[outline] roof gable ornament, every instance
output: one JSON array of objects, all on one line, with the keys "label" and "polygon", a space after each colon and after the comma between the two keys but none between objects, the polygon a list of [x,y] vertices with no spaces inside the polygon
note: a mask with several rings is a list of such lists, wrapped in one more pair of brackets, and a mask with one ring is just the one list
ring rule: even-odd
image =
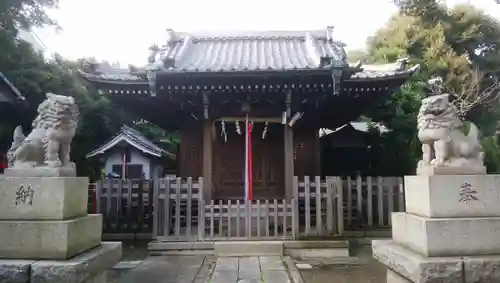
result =
[{"label": "roof gable ornament", "polygon": [[152,97],[156,97],[157,92],[156,89],[156,70],[148,70],[146,74],[149,86],[150,92],[150,96]]},{"label": "roof gable ornament", "polygon": [[85,59],[82,63],[81,69],[85,71],[85,72],[93,74],[99,74],[101,73],[100,68],[100,64],[94,59]]},{"label": "roof gable ornament", "polygon": [[172,29],[168,28],[166,29],[167,35],[167,45],[171,45],[174,44],[176,39],[177,39],[175,31]]},{"label": "roof gable ornament", "polygon": [[161,51],[158,45],[155,44],[149,47],[149,49],[150,53],[148,57],[148,63],[150,64],[154,64],[157,60],[157,54]]},{"label": "roof gable ornament", "polygon": [[334,41],[334,26],[327,26],[326,31],[326,37],[327,41]]},{"label": "roof gable ornament", "polygon": [[320,58],[320,67],[326,68],[330,68],[332,71],[332,77],[333,95],[338,95],[339,93],[340,88],[339,88],[343,72],[345,66],[345,62],[342,60],[327,56],[325,56]]}]

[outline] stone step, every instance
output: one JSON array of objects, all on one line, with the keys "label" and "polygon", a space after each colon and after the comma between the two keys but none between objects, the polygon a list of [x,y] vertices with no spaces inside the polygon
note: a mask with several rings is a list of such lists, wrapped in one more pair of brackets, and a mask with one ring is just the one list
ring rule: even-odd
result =
[{"label": "stone step", "polygon": [[304,258],[308,258],[313,257],[317,258],[332,257],[349,257],[349,242],[346,240],[339,241],[219,241],[215,242],[211,241],[201,242],[167,242],[155,241],[148,244],[148,249],[151,255],[189,254],[197,253],[210,254],[215,254],[220,256],[271,255],[282,255],[282,254]]},{"label": "stone step", "polygon": [[336,241],[314,240],[308,240],[306,241],[283,241],[284,250],[285,249],[303,249],[324,248],[349,248],[349,241],[345,240]]},{"label": "stone step", "polygon": [[276,255],[283,256],[283,243],[280,241],[233,241],[235,242],[227,241],[214,242],[214,254],[218,256],[253,256]]},{"label": "stone step", "polygon": [[210,241],[202,242],[173,242],[153,241],[148,244],[148,251],[151,252],[173,251],[188,250],[193,250],[197,251],[204,250],[212,250],[213,252],[214,246],[214,242]]}]

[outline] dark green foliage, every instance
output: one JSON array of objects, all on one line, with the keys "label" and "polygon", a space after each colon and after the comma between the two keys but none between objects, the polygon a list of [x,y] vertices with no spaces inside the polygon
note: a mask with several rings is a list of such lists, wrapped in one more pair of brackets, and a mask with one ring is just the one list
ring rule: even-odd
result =
[{"label": "dark green foliage", "polygon": [[[420,64],[422,68],[420,74],[412,80],[389,100],[383,102],[365,115],[375,122],[380,122],[393,131],[382,134],[376,151],[382,161],[375,167],[382,174],[388,172],[399,175],[413,173],[417,161],[420,157],[420,144],[417,139],[415,121],[421,98],[425,94],[421,83],[432,76],[438,75],[443,77],[447,88],[457,93],[470,82],[473,72],[478,70],[485,79],[484,84],[488,85],[492,79],[498,78],[500,62],[500,53],[498,49],[500,37],[500,26],[498,22],[470,5],[460,5],[449,10],[438,1],[432,0],[396,0],[395,4],[400,8],[400,12],[392,17],[384,28],[380,29],[367,43],[367,52],[374,62],[380,63],[393,61],[402,57],[409,57],[411,64]],[[490,101],[472,109],[466,117],[476,123],[485,137],[492,136],[500,117],[498,101]],[[491,163],[499,161],[495,157],[499,153],[492,153],[495,149],[487,137],[488,148],[486,162],[489,168],[500,167]]]},{"label": "dark green foliage", "polygon": [[[36,0],[28,1],[0,0],[0,23],[4,28],[0,28],[0,70],[21,92],[27,98],[29,108],[17,108],[15,112],[12,107],[0,114],[0,152],[6,152],[12,141],[12,132],[17,125],[22,125],[26,133],[31,129],[31,122],[35,116],[38,104],[45,99],[45,93],[49,92],[73,96],[79,106],[80,112],[80,120],[78,129],[73,141],[72,158],[78,165],[79,174],[93,177],[99,174],[94,164],[86,159],[85,155],[105,142],[119,131],[122,124],[131,124],[135,118],[123,112],[106,97],[98,94],[84,82],[78,74],[77,69],[82,62],[73,62],[66,60],[57,54],[49,60],[44,59],[42,55],[35,52],[28,43],[16,39],[16,27],[21,26],[28,28],[35,25],[54,24],[53,20],[45,13],[45,8],[53,8],[57,5],[57,1],[51,0]],[[162,136],[167,136],[165,132],[152,131],[152,140],[158,140]]]},{"label": "dark green foliage", "polygon": [[57,8],[59,1],[57,0],[0,0],[0,26],[6,29],[13,30],[17,27],[29,28],[33,26],[41,26],[49,24],[54,25],[57,23],[47,14],[47,9],[53,8]]}]

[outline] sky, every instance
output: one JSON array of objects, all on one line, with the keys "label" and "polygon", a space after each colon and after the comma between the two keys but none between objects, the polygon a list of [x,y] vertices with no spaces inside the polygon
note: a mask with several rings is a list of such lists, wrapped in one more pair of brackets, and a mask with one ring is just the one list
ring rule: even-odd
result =
[{"label": "sky", "polygon": [[[347,50],[363,48],[367,37],[373,34],[382,26],[396,10],[390,0],[309,0],[305,1],[281,0],[172,0],[61,0],[59,9],[51,12],[63,30],[56,33],[52,27],[35,30],[50,52],[57,52],[70,59],[93,56],[99,60],[118,61],[125,66],[129,64],[144,65],[147,60],[149,46],[154,43],[161,45],[165,43],[167,27],[176,31],[253,30],[314,30],[323,29],[332,24],[335,28],[335,37],[347,44]],[[470,2],[500,20],[500,6],[492,0],[447,0],[449,6],[464,2]]]}]

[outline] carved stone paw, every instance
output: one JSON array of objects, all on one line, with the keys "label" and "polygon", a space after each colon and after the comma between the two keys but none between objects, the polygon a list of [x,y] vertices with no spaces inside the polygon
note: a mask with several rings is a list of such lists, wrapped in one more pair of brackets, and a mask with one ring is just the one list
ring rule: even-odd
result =
[{"label": "carved stone paw", "polygon": [[56,168],[54,167],[61,167],[62,165],[60,161],[48,161],[45,163],[49,166],[48,167]]},{"label": "carved stone paw", "polygon": [[429,163],[424,160],[419,160],[417,165],[418,167],[425,166],[429,165]]},{"label": "carved stone paw", "polygon": [[444,165],[444,161],[443,161],[439,159],[433,159],[430,164],[433,166],[442,166]]}]

